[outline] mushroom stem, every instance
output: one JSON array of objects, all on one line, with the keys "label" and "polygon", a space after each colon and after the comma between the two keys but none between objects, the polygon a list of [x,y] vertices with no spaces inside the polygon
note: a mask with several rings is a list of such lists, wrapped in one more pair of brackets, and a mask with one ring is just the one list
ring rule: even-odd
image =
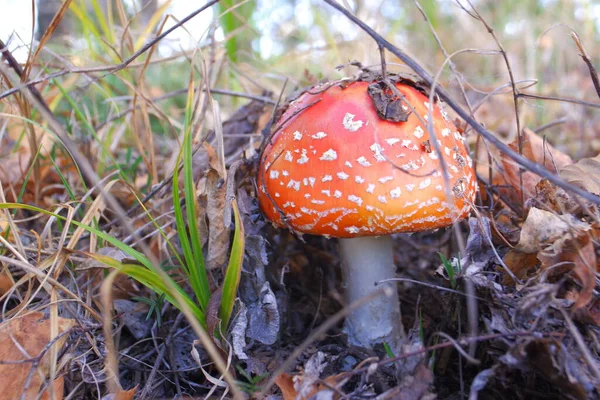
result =
[{"label": "mushroom stem", "polygon": [[[380,288],[374,284],[379,281],[395,277],[395,266],[393,260],[393,240],[389,235],[380,237],[365,237],[339,239],[347,302],[349,304],[371,294]],[[387,282],[382,285],[389,285],[392,289],[391,296],[381,295],[355,309],[347,318],[345,324],[345,329],[351,344],[371,348],[378,343],[386,343],[394,350],[398,350],[404,334],[401,318],[400,307],[396,282]]]}]

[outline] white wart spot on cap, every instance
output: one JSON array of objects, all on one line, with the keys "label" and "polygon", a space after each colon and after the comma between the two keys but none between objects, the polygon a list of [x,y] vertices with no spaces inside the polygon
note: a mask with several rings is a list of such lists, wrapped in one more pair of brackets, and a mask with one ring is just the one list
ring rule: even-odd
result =
[{"label": "white wart spot on cap", "polygon": [[357,161],[359,165],[366,167],[372,166],[371,165],[371,164],[363,155],[356,160]]},{"label": "white wart spot on cap", "polygon": [[288,188],[292,188],[296,191],[299,191],[300,189],[300,181],[296,181],[292,179],[288,182],[287,186]]},{"label": "white wart spot on cap", "polygon": [[377,143],[375,143],[370,146],[370,150],[374,153],[374,156],[377,161],[384,161],[386,160],[382,153],[384,149]]},{"label": "white wart spot on cap", "polygon": [[381,203],[385,203],[383,204],[387,203],[387,200],[385,196],[378,196],[378,199]]},{"label": "white wart spot on cap", "polygon": [[300,157],[297,161],[298,164],[304,164],[308,162],[309,160],[308,156],[306,155],[307,151],[306,149],[302,149],[302,153]]},{"label": "white wart spot on cap", "polygon": [[361,184],[365,182],[365,179],[360,176],[356,175],[358,176],[355,176],[355,181],[356,183],[360,183]]},{"label": "white wart spot on cap", "polygon": [[287,170],[283,170],[282,173],[283,176],[289,176],[289,172]]},{"label": "white wart spot on cap", "polygon": [[451,131],[449,128],[443,128],[441,131],[442,137],[448,137],[450,135]]},{"label": "white wart spot on cap", "polygon": [[373,193],[375,189],[375,185],[373,184],[368,184],[366,191],[369,193]]},{"label": "white wart spot on cap", "polygon": [[329,197],[331,196],[330,191],[331,190],[321,190],[321,193],[324,194]]},{"label": "white wart spot on cap", "polygon": [[355,115],[350,113],[346,113],[343,119],[343,125],[345,129],[351,132],[355,132],[363,126],[363,121],[359,120],[355,121],[354,120]]},{"label": "white wart spot on cap", "polygon": [[317,133],[311,136],[314,139],[322,139],[326,137],[328,135],[324,132],[317,132]]},{"label": "white wart spot on cap", "polygon": [[349,226],[351,227],[346,227],[345,229],[348,233],[355,234],[359,232],[359,228],[355,226]]},{"label": "white wart spot on cap", "polygon": [[391,198],[399,198],[401,194],[401,191],[400,187],[397,187],[390,191],[390,194]]},{"label": "white wart spot on cap", "polygon": [[397,143],[401,141],[400,140],[399,138],[387,138],[389,139],[385,139],[386,143],[391,146],[392,146]]},{"label": "white wart spot on cap", "polygon": [[361,206],[363,202],[362,198],[359,197],[354,195],[349,195],[348,198],[348,200],[355,203],[360,206]]},{"label": "white wart spot on cap", "polygon": [[405,164],[399,166],[404,170],[409,170],[407,171],[419,169],[419,167],[414,160],[411,160],[411,161]]},{"label": "white wart spot on cap", "polygon": [[269,173],[269,175],[271,179],[275,179],[279,177],[279,171],[275,170],[270,170]]},{"label": "white wart spot on cap", "polygon": [[389,181],[393,180],[393,176],[385,176],[380,178],[379,177],[378,181],[383,184]]},{"label": "white wart spot on cap", "polygon": [[333,161],[337,159],[337,154],[335,150],[331,149],[328,149],[330,150],[325,151],[321,157],[320,156],[320,160],[327,161]]},{"label": "white wart spot on cap", "polygon": [[333,179],[334,178],[330,175],[326,175],[320,180],[323,182],[332,181]]},{"label": "white wart spot on cap", "polygon": [[[424,131],[422,127],[418,126],[417,126],[414,131],[413,134],[415,137],[420,138],[424,135]],[[427,119],[426,117],[425,119]]]},{"label": "white wart spot on cap", "polygon": [[343,172],[338,172],[337,174],[338,178],[343,179],[341,180],[345,180],[348,179],[349,175]]},{"label": "white wart spot on cap", "polygon": [[346,161],[344,165],[350,168],[351,168],[353,167],[351,163],[348,161]]},{"label": "white wart spot on cap", "polygon": [[422,181],[419,185],[419,189],[424,189],[428,187],[431,183],[431,178],[426,178],[426,179]]},{"label": "white wart spot on cap", "polygon": [[415,187],[415,185],[413,184],[406,184],[405,187],[407,190],[407,191],[411,192]]},{"label": "white wart spot on cap", "polygon": [[297,131],[293,133],[293,139],[297,141],[300,141],[301,140],[303,135],[298,131]]},{"label": "white wart spot on cap", "polygon": [[309,177],[308,180],[311,187],[314,187],[315,181],[316,183],[316,178],[314,177]]},{"label": "white wart spot on cap", "polygon": [[335,198],[341,198],[342,196],[342,192],[338,190],[335,190],[334,195]]},{"label": "white wart spot on cap", "polygon": [[287,161],[292,162],[293,160],[293,156],[290,150],[286,151],[285,154],[284,159]]}]

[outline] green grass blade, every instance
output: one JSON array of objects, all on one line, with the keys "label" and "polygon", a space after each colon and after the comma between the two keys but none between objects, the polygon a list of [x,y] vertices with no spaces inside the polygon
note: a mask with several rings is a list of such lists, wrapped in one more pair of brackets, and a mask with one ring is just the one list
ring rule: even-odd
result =
[{"label": "green grass blade", "polygon": [[[134,264],[124,264],[112,258],[98,254],[84,252],[84,254],[91,258],[108,266],[125,274],[154,291],[159,295],[164,295],[166,300],[179,309],[182,310],[168,286],[156,272],[150,270]],[[197,305],[181,287],[171,280],[171,282],[182,297],[185,303],[201,323],[206,330],[204,314]]]},{"label": "green grass blade", "polygon": [[187,265],[190,271],[197,282],[198,290],[196,294],[203,310],[206,310],[210,296],[210,289],[205,265],[200,236],[197,223],[198,217],[196,205],[196,188],[194,180],[192,164],[192,125],[194,97],[194,86],[192,81],[188,94],[188,100],[186,109],[185,126],[183,146],[184,191],[190,242],[192,250],[193,258],[192,264]]},{"label": "green grass blade", "polygon": [[222,330],[224,333],[227,329],[235,301],[240,280],[245,246],[245,237],[243,225],[241,221],[239,210],[235,199],[232,204],[235,222],[235,229],[232,247],[223,285],[221,301],[219,312],[219,316],[222,326]]},{"label": "green grass blade", "polygon": [[[235,7],[241,0],[222,0],[218,3],[219,21],[226,37],[242,26],[250,24],[252,16],[256,8],[256,4],[255,0],[249,0],[242,4]],[[239,59],[239,49],[251,50],[250,42],[251,38],[246,32],[242,35],[236,34],[232,35],[227,41],[225,45],[226,51],[229,58],[232,62],[237,63]]]},{"label": "green grass blade", "polygon": [[174,213],[178,235],[184,258],[182,266],[186,274],[190,280],[190,284],[197,297],[200,290],[197,280],[194,278],[190,267],[193,263],[193,255],[187,232],[185,220],[181,205],[178,185],[179,177],[178,167],[181,159],[181,151],[177,160],[173,174],[173,180],[172,189]]}]

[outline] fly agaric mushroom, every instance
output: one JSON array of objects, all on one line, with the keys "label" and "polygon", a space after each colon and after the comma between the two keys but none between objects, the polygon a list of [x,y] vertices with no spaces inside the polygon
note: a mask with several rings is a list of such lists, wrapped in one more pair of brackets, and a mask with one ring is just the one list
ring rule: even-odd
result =
[{"label": "fly agaric mushroom", "polygon": [[[375,291],[375,282],[395,277],[392,233],[420,231],[446,227],[468,215],[477,190],[475,175],[462,136],[448,119],[440,105],[430,104],[426,89],[417,87],[405,78],[393,75],[384,81],[366,77],[352,82],[340,81],[316,87],[302,94],[287,107],[276,125],[277,129],[263,151],[258,172],[258,200],[265,216],[275,224],[302,233],[339,238],[347,301],[351,303]],[[354,310],[346,319],[345,327],[350,343],[368,348],[383,341],[397,350],[403,335],[399,301],[395,285],[387,283],[394,288],[392,298],[381,296]],[[429,114],[433,117],[434,136],[429,133]],[[445,161],[445,177],[441,163],[442,157]],[[438,146],[431,145],[436,139]]]}]

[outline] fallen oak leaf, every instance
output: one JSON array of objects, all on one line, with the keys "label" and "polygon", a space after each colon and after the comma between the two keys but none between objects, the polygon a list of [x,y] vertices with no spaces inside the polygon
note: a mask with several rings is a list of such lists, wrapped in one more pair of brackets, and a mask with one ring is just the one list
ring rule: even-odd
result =
[{"label": "fallen oak leaf", "polygon": [[552,251],[555,254],[560,253],[565,241],[582,235],[591,229],[590,225],[576,219],[570,215],[560,215],[534,207],[529,210],[527,217],[522,227],[519,241],[515,248],[517,250],[524,253],[536,253],[542,250],[546,252]]},{"label": "fallen oak leaf", "polygon": [[134,397],[137,391],[137,385],[131,389],[127,390],[119,389],[114,393],[113,393],[103,396],[101,400],[133,400]]},{"label": "fallen oak leaf", "polygon": [[207,152],[209,161],[210,168],[206,173],[206,182],[205,187],[207,200],[206,211],[206,217],[208,221],[208,250],[206,262],[208,270],[222,267],[227,264],[230,244],[230,230],[226,225],[223,216],[226,214],[225,209],[228,205],[226,199],[226,175],[218,158],[216,151],[209,145],[205,144],[205,148]]},{"label": "fallen oak leaf", "polygon": [[593,299],[593,293],[596,283],[595,275],[598,270],[596,255],[593,243],[588,234],[581,237],[567,240],[562,250],[559,254],[554,255],[541,252],[538,254],[538,258],[542,263],[541,268],[545,269],[560,263],[568,263],[570,267],[579,280],[582,286],[581,290],[574,305],[575,310],[581,308],[587,305]]},{"label": "fallen oak leaf", "polygon": [[278,387],[282,393],[283,400],[296,400],[297,395],[297,391],[294,387],[294,383],[293,376],[286,373],[283,373],[276,378],[275,383]]},{"label": "fallen oak leaf", "polygon": [[[552,172],[556,172],[573,163],[572,159],[552,146],[547,141],[528,128],[524,128],[521,135],[522,151],[523,156],[530,160],[542,165],[548,170]],[[501,159],[505,173],[504,177],[506,181],[514,190],[511,197],[519,198],[521,193],[521,179],[519,174],[520,166],[502,152]],[[522,171],[522,176],[524,197],[526,201],[536,195],[536,186],[542,179],[539,175],[528,171]],[[518,137],[508,145],[512,150],[519,151],[519,139]],[[502,182],[496,182],[495,183],[502,184]]]},{"label": "fallen oak leaf", "polygon": [[[23,393],[27,399],[32,398],[51,399],[48,387],[44,387],[50,368],[50,358],[49,345],[62,348],[66,341],[68,335],[64,334],[75,325],[75,320],[58,317],[58,332],[59,336],[51,345],[50,334],[50,319],[44,319],[44,313],[34,312],[21,317],[11,319],[0,325],[0,362],[0,385],[3,389],[0,393],[0,400],[10,400],[20,398]],[[60,378],[52,382],[52,387],[55,391],[55,399],[62,399],[62,379]],[[31,375],[30,379],[28,379],[32,367],[37,369]],[[43,393],[37,393],[43,387]]]},{"label": "fallen oak leaf", "polygon": [[[591,299],[595,285],[596,258],[593,243],[590,239],[590,235],[593,231],[590,225],[577,219],[571,215],[560,215],[534,207],[530,209],[521,231],[519,242],[515,247],[505,255],[503,260],[507,266],[517,277],[522,278],[529,271],[538,265],[536,258],[541,262],[541,271],[561,263],[565,264],[568,270],[572,270],[582,284],[582,289],[575,303],[576,309],[587,305]],[[559,274],[562,270],[555,270],[553,274]],[[509,276],[505,280],[510,281]]]},{"label": "fallen oak leaf", "polygon": [[593,194],[600,194],[600,155],[593,158],[586,158],[579,160],[576,164],[568,165],[561,169],[559,174],[564,180],[577,186]]},{"label": "fallen oak leaf", "polygon": [[275,383],[279,388],[282,393],[283,400],[302,400],[313,399],[318,394],[327,391],[329,396],[325,398],[336,399],[340,398],[340,395],[336,393],[332,393],[331,387],[338,387],[343,386],[348,379],[348,373],[342,373],[330,376],[324,379],[322,383],[314,383],[312,389],[307,395],[301,396],[297,390],[299,382],[302,382],[303,378],[303,374],[293,375],[282,373],[275,381]]},{"label": "fallen oak leaf", "polygon": [[13,287],[14,283],[9,271],[5,270],[6,271],[0,272],[0,296],[2,296],[6,293]]}]

